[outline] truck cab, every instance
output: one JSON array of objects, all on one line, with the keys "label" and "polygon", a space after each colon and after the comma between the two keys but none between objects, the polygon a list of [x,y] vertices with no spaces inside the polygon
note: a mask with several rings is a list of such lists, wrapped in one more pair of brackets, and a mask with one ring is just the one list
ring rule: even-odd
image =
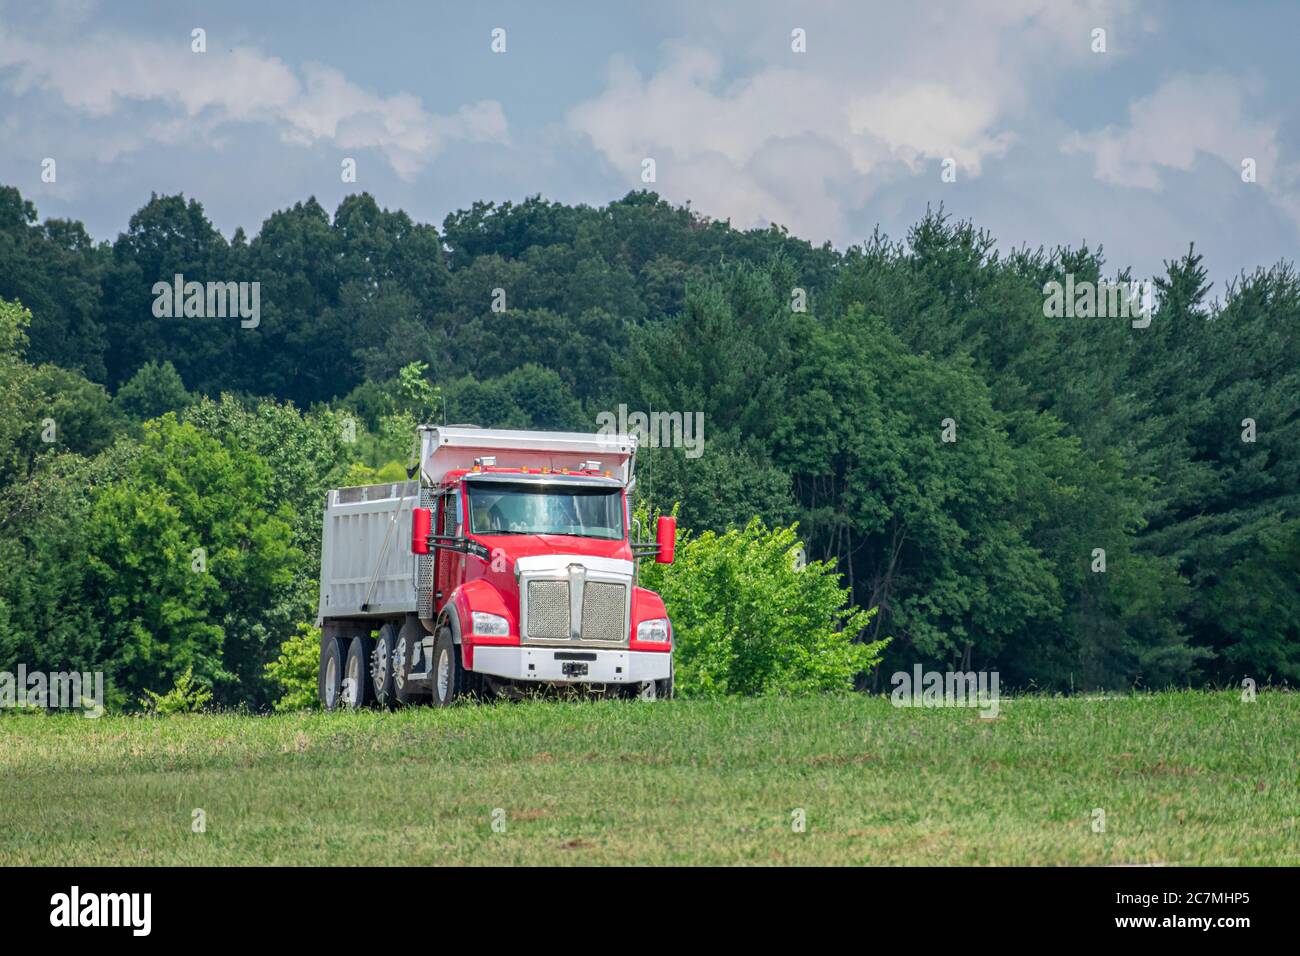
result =
[{"label": "truck cab", "polygon": [[[673,689],[672,627],[660,596],[637,585],[637,558],[672,562],[675,537],[674,519],[661,517],[654,542],[633,543],[629,496],[634,483],[635,437],[427,426],[419,430],[420,481],[369,488],[364,507],[351,514],[339,493],[327,503],[322,568],[322,701],[329,706],[331,660],[339,673],[338,703],[355,706],[427,696],[441,706],[463,696],[518,695],[543,685],[576,685],[601,693],[648,698],[670,697]],[[386,541],[371,558],[374,568],[362,591],[357,566],[341,549],[371,551],[382,530]],[[407,558],[395,555],[405,545]]]}]

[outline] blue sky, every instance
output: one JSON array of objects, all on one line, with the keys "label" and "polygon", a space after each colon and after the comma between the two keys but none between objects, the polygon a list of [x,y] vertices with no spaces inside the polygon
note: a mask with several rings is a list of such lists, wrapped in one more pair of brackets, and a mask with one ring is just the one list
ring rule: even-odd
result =
[{"label": "blue sky", "polygon": [[[974,2],[873,4],[823,2],[487,3],[183,2],[114,4],[63,0],[37,5],[0,0],[0,183],[18,186],[44,215],[80,218],[97,238],[113,239],[153,190],[196,197],[222,232],[255,231],[268,214],[314,194],[331,211],[343,195],[359,189],[431,223],[477,199],[514,201],[535,193],[562,201],[601,204],[642,186],[643,159],[654,158],[658,193],[741,227],[780,222],[797,235],[844,248],[880,228],[898,238],[933,203],[987,227],[1003,246],[1102,244],[1110,264],[1147,276],[1195,240],[1219,289],[1237,270],[1297,257],[1300,233],[1299,5],[1283,3]],[[339,178],[344,156],[357,160],[357,184]],[[191,52],[191,30],[206,30],[207,53]],[[40,179],[46,157],[56,159],[56,182]],[[794,29],[806,31],[806,53],[791,50]],[[505,53],[490,49],[495,28],[505,29]],[[1256,182],[1241,181],[1245,158],[1255,160]],[[940,180],[946,159],[955,163],[956,182]],[[1105,29],[1106,52],[1093,52],[1096,29]]]}]

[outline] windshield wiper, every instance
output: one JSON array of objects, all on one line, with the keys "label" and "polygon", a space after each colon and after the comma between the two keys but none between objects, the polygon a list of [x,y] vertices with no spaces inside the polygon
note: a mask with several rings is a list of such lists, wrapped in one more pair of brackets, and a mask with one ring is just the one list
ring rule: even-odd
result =
[{"label": "windshield wiper", "polygon": [[603,535],[591,533],[551,531],[553,532],[540,532],[538,533],[557,536],[568,536],[590,538],[594,538],[604,540],[619,540],[615,535]]}]

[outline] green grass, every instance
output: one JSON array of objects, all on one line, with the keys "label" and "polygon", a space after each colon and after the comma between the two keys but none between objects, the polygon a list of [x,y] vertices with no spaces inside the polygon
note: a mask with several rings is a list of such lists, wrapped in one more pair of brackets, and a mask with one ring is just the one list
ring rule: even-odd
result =
[{"label": "green grass", "polygon": [[[835,864],[1295,864],[1300,862],[1300,694],[1263,693],[1251,704],[1230,693],[1174,693],[1106,699],[1004,699],[998,720],[960,709],[894,709],[886,698],[831,696],[789,700],[531,703],[347,714],[86,719],[76,716],[0,718],[0,864]],[[206,811],[207,833],[190,830],[195,808]],[[805,811],[807,832],[792,832],[792,812]],[[1105,810],[1105,832],[1093,832],[1093,808]],[[505,832],[493,832],[493,810],[504,810]]]}]

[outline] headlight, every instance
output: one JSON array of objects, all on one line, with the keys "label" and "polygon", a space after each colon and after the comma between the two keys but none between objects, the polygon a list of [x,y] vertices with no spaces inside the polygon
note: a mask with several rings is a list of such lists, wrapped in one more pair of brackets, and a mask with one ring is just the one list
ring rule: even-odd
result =
[{"label": "headlight", "polygon": [[637,628],[637,641],[663,643],[668,641],[670,632],[669,621],[665,618],[642,621]]},{"label": "headlight", "polygon": [[472,615],[472,630],[474,634],[485,636],[509,636],[509,623],[505,617],[485,612],[474,611]]}]

